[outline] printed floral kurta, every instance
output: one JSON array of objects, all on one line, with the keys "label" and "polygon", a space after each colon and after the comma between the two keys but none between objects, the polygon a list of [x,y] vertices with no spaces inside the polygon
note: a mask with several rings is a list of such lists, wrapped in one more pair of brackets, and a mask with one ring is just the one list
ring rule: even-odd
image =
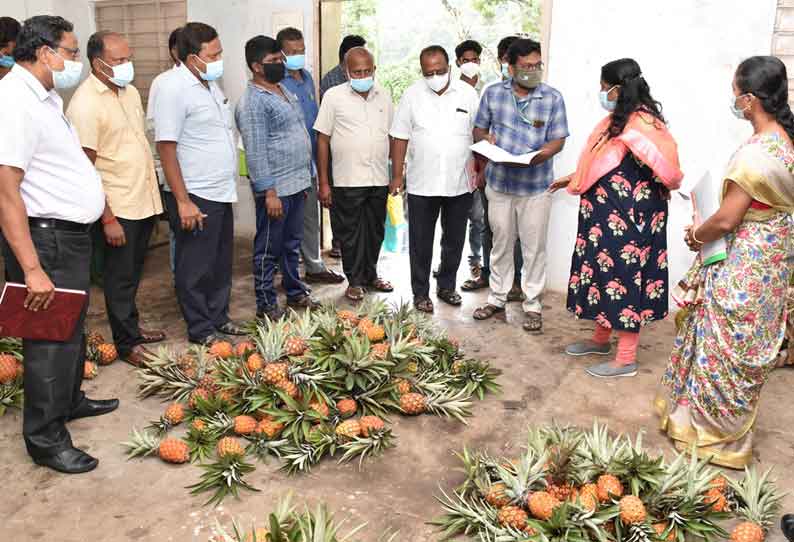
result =
[{"label": "printed floral kurta", "polygon": [[668,278],[666,225],[668,213],[668,204],[664,187],[654,180],[652,169],[636,159],[633,154],[627,153],[620,165],[600,179],[580,199],[578,232],[572,260],[567,306],[578,318],[593,320],[602,326],[620,331],[639,332],[640,327],[651,321],[662,319],[668,314]]}]

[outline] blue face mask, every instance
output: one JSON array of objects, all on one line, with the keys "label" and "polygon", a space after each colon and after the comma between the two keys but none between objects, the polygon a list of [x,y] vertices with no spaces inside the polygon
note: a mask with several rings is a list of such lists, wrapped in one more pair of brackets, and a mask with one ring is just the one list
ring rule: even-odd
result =
[{"label": "blue face mask", "polygon": [[283,52],[285,59],[284,63],[287,69],[292,70],[302,70],[305,66],[305,54],[293,55],[288,56],[285,54]]},{"label": "blue face mask", "polygon": [[611,91],[618,86],[614,86],[606,91],[601,91],[599,95],[600,103],[602,107],[608,112],[612,112],[615,110],[617,101],[610,101],[608,96]]},{"label": "blue face mask", "polygon": [[373,87],[374,83],[374,76],[358,79],[349,78],[351,87],[354,91],[359,92],[368,92]]},{"label": "blue face mask", "polygon": [[511,76],[509,72],[509,64],[505,63],[501,64],[501,73],[503,78],[506,79],[510,78]]},{"label": "blue face mask", "polygon": [[206,81],[214,81],[221,78],[224,70],[223,59],[208,63],[204,61],[199,57],[195,55],[197,59],[205,65],[206,72],[199,71],[199,76]]},{"label": "blue face mask", "polygon": [[4,55],[0,56],[0,67],[4,68],[9,69],[13,67],[15,63],[15,61],[13,57],[9,55]]}]

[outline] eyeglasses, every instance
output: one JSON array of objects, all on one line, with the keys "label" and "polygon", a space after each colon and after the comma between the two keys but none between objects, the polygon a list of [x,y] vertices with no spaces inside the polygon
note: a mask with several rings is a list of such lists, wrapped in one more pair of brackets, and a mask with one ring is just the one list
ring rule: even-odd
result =
[{"label": "eyeglasses", "polygon": [[55,49],[61,49],[71,54],[73,58],[78,57],[80,52],[80,48],[70,48],[63,46],[58,45]]},{"label": "eyeglasses", "polygon": [[545,65],[542,61],[534,64],[529,64],[522,66],[516,66],[520,69],[525,70],[530,72],[534,72],[543,70],[545,66]]}]

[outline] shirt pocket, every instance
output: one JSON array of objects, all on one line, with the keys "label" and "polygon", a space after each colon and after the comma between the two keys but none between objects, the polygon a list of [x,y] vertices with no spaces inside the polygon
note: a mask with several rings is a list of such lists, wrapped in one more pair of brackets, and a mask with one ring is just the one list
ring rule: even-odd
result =
[{"label": "shirt pocket", "polygon": [[454,135],[463,136],[471,136],[472,134],[473,125],[471,113],[462,108],[458,107],[452,113],[450,129]]}]

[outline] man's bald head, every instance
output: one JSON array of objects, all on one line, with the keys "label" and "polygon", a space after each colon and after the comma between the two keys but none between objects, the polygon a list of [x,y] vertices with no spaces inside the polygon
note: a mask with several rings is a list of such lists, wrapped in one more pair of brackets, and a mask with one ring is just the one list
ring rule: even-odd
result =
[{"label": "man's bald head", "polygon": [[103,81],[112,75],[111,71],[113,67],[131,61],[132,53],[127,40],[123,35],[115,32],[103,31],[93,34],[89,39],[86,49],[87,54],[93,73]]},{"label": "man's bald head", "polygon": [[345,56],[345,66],[349,78],[356,79],[366,78],[371,76],[375,73],[374,56],[366,47],[354,47],[347,52]]}]

